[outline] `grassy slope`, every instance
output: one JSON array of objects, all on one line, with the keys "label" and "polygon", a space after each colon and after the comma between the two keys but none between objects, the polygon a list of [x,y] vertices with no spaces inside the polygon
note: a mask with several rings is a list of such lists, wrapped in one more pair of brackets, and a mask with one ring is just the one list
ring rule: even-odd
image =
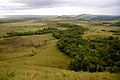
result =
[{"label": "grassy slope", "polygon": [[[61,52],[57,49],[56,42],[57,40],[52,37],[51,34],[45,34],[47,35],[35,36],[24,36],[20,38],[19,37],[15,38],[14,37],[14,41],[18,41],[20,42],[17,42],[10,43],[9,41],[6,41],[3,46],[2,44],[1,47],[3,49],[7,47],[11,47],[9,51],[9,49],[6,50],[1,50],[0,57],[2,61],[1,62],[1,67],[3,62],[4,65],[4,62],[8,62],[9,66],[16,67],[19,65],[19,66],[23,66],[25,64],[30,65],[28,64],[33,65],[42,66],[53,67],[58,68],[56,67],[62,68],[66,68],[68,63],[69,63],[69,59],[68,57],[64,55],[65,54]],[[33,54],[35,56],[30,56]],[[18,45],[18,44],[19,43],[19,45],[20,46],[15,46]],[[30,42],[28,43],[30,44],[26,44],[26,43]],[[23,45],[24,43],[24,47],[23,49]],[[39,44],[39,46],[37,45],[35,44]],[[26,40],[26,42],[23,41]],[[7,42],[7,45],[4,45],[6,44]],[[32,46],[30,47],[27,46]],[[10,38],[9,40],[11,40]],[[21,43],[20,41],[21,40]],[[28,42],[27,41],[28,39]],[[12,66],[13,65],[15,66]]]},{"label": "grassy slope", "polygon": [[[33,31],[35,31],[46,28],[46,27],[50,27],[51,26],[46,26],[46,23],[48,22],[39,22],[39,23],[32,21],[26,21],[22,22],[8,23],[0,24],[0,37],[1,37],[7,33],[8,32],[14,31],[17,32],[15,31],[20,32]],[[68,28],[59,27],[56,29],[63,30]],[[53,26],[52,25],[52,27],[53,27]]]},{"label": "grassy slope", "polygon": [[[2,78],[5,73],[5,77],[9,77],[9,78],[11,77],[7,75],[10,73],[10,75],[15,73],[14,72],[14,71],[19,73],[19,71],[22,72],[22,76],[24,73],[25,75],[27,71],[31,71],[31,73],[29,74],[32,74],[32,70],[33,72],[35,68],[35,70],[38,74],[39,72],[42,73],[41,70],[46,69],[52,68],[56,68],[67,69],[68,63],[69,65],[70,58],[68,57],[58,50],[56,44],[57,40],[53,38],[51,34],[45,34],[47,35],[43,35],[39,36],[40,35],[29,36],[15,37],[14,40],[15,41],[13,45],[13,42],[6,41],[6,39],[1,39],[0,42],[3,41],[5,41],[4,44],[2,44],[0,45],[1,47],[6,49],[6,47],[8,47],[13,47],[11,52],[11,49],[11,48],[10,49],[10,50],[7,50],[7,52],[3,50],[1,50],[0,55],[0,57],[2,61],[0,61],[0,75],[2,75]],[[29,56],[33,53],[33,50],[37,53],[33,56]],[[40,44],[42,46],[36,47],[35,47],[36,44]],[[22,47],[24,43],[25,48],[22,48]],[[33,44],[25,44],[29,42]],[[31,75],[27,75],[28,77],[26,78],[29,78]],[[28,45],[33,45],[30,47],[28,47]],[[11,41],[12,39],[13,38],[8,39]],[[16,48],[13,46],[17,45]],[[16,80],[18,78],[14,79]],[[23,41],[25,40],[26,42]],[[15,42],[18,41],[20,42]],[[15,75],[18,76],[20,75]],[[29,80],[27,79],[25,79],[27,80]],[[54,72],[54,69],[53,70]]]},{"label": "grassy slope", "polygon": [[[81,25],[84,27],[88,28],[90,30],[87,30],[83,36],[84,39],[95,39],[97,37],[105,37],[112,36],[116,36],[120,37],[120,35],[112,35],[115,33],[111,32],[108,31],[112,30],[116,30],[120,29],[120,27],[115,26],[111,26],[101,25],[102,22],[97,22],[93,21],[95,22],[81,21],[61,21],[61,23],[70,23],[74,24]],[[113,21],[106,21],[109,22],[115,22]],[[101,31],[104,30],[106,31]]]},{"label": "grassy slope", "polygon": [[[45,24],[41,22],[42,23],[35,23],[32,21],[26,21],[24,22],[20,22],[10,23],[0,24],[0,36],[5,35],[6,32],[15,31],[21,31],[19,32],[24,31],[35,31],[39,29],[43,29],[44,28],[40,26],[44,26]],[[34,25],[39,25],[39,27],[33,27]],[[28,27],[23,27],[25,26],[30,26]],[[32,26],[32,25],[33,25],[33,26]]]},{"label": "grassy slope", "polygon": [[[105,72],[106,73],[101,72],[103,73],[96,73],[80,72],[76,72],[62,69],[56,68],[44,67],[40,67],[31,65],[27,65],[23,68],[11,68],[9,71],[7,68],[6,73],[4,71],[4,73],[2,72],[0,76],[1,80],[120,80],[120,77],[118,73],[118,75],[116,74],[112,74]],[[7,79],[8,78],[10,79]]]},{"label": "grassy slope", "polygon": [[[0,60],[2,60],[4,61],[0,61],[0,80],[119,80],[120,78],[120,74],[111,74],[106,72],[98,73],[77,72],[66,70],[65,70],[67,67],[70,61],[70,58],[65,55],[57,49],[56,44],[57,40],[54,38],[53,38],[51,34],[47,34],[45,35],[38,35],[26,36],[10,38],[6,39],[2,38],[0,38]],[[6,26],[9,24],[2,24],[2,26],[4,25],[0,31],[1,34],[6,31],[9,31],[9,29],[13,30],[14,28],[15,27],[11,28],[11,26]],[[28,24],[32,25],[32,23],[26,22],[20,23],[10,23],[13,27],[13,25],[16,26],[21,25]],[[96,28],[98,27],[92,27],[94,28],[90,28],[90,29],[85,35],[89,34],[90,33],[92,34],[93,31],[98,30],[98,31],[100,30]],[[86,25],[88,24],[81,22],[83,23],[77,22],[80,24],[88,26]],[[31,30],[28,28],[24,30]],[[90,30],[94,30],[90,32],[89,32]],[[97,33],[93,34],[94,35]],[[35,56],[30,56],[33,55]],[[37,22],[36,24],[38,24]],[[103,29],[105,29],[104,27]]]}]

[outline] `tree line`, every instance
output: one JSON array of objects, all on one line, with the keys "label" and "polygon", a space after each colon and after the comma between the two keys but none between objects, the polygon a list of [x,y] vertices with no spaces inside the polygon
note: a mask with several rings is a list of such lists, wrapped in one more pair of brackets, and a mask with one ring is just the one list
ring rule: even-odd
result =
[{"label": "tree line", "polygon": [[86,40],[82,38],[82,37],[84,33],[87,29],[81,26],[72,24],[58,23],[57,22],[56,27],[64,27],[69,29],[63,30],[58,30],[55,28],[45,28],[42,30],[33,31],[23,32],[9,32],[7,33],[7,37],[19,36],[34,35],[40,35],[42,34],[53,33],[53,35],[56,39],[60,39],[59,40],[57,44],[58,48],[67,55],[71,57],[72,59],[69,65],[69,69],[71,70],[78,71],[82,71],[97,72],[101,72],[105,71],[112,72],[116,72],[114,73],[120,72],[120,41],[118,37],[99,38],[97,38],[93,40]]},{"label": "tree line", "polygon": [[[59,49],[67,55],[71,57],[72,58],[71,62],[69,66],[69,69],[77,71],[82,71],[97,72],[101,72],[105,71],[112,72],[120,72],[120,42],[119,38],[115,37],[101,38],[97,38],[94,40],[86,40],[82,39],[82,36],[86,30],[86,29],[81,26],[71,25],[69,26],[68,24],[68,27],[72,27],[69,29],[61,31],[57,31],[53,33],[53,36],[59,40],[57,45]],[[64,26],[64,24],[60,24],[63,26]],[[65,25],[66,28],[67,25]]]},{"label": "tree line", "polygon": [[116,26],[120,27],[120,21],[118,22],[113,23],[109,26]]},{"label": "tree line", "polygon": [[6,36],[3,37],[11,37],[18,36],[22,36],[35,35],[39,35],[55,32],[53,31],[57,31],[57,29],[55,28],[45,28],[42,30],[33,31],[21,32],[17,32],[11,31],[13,32],[8,32]]}]

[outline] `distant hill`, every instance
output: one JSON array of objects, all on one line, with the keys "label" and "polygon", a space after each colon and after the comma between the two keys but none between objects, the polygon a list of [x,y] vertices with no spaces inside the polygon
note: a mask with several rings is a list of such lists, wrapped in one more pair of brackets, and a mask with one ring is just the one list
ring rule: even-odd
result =
[{"label": "distant hill", "polygon": [[8,19],[19,19],[32,20],[55,20],[53,19],[57,20],[55,19],[59,20],[61,19],[64,20],[101,20],[99,21],[103,20],[107,21],[105,20],[116,20],[120,19],[120,14],[119,16],[111,15],[98,15],[86,14],[82,14],[80,15],[60,15],[62,16],[56,15],[6,15],[5,17]]},{"label": "distant hill", "polygon": [[39,19],[45,20],[52,19],[76,19],[75,16],[76,15],[60,15],[62,16],[56,15],[6,15],[6,18],[11,19],[33,19],[31,20],[36,19],[34,20]]},{"label": "distant hill", "polygon": [[113,20],[120,19],[120,16],[108,15],[96,15],[86,14],[83,14],[76,16],[76,19],[87,20]]},{"label": "distant hill", "polygon": [[48,16],[36,15],[6,15],[6,18],[13,19],[38,19],[44,17],[48,17]]}]

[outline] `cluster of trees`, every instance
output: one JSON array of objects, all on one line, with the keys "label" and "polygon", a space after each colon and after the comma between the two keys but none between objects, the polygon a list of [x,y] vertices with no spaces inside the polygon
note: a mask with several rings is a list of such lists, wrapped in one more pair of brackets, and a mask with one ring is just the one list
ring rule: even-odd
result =
[{"label": "cluster of trees", "polygon": [[110,30],[110,32],[119,33],[120,33],[120,29],[116,30]]},{"label": "cluster of trees", "polygon": [[[56,27],[60,27],[71,28],[82,28],[83,30],[83,28],[83,27],[78,25],[66,23],[56,23],[55,25]],[[88,28],[84,28],[85,29],[86,29]]]},{"label": "cluster of trees", "polygon": [[115,33],[112,35],[120,35],[120,29],[116,30],[111,30],[109,31]]},{"label": "cluster of trees", "polygon": [[0,24],[7,23],[20,22],[27,21],[24,19],[0,19]]},{"label": "cluster of trees", "polygon": [[81,44],[79,48],[78,46],[79,49],[75,52],[77,52],[77,54],[71,62],[70,67],[72,69],[77,71],[81,70],[83,71],[98,72],[104,71],[113,72],[120,72],[120,40],[118,38],[110,37],[108,38],[99,39],[87,41],[86,40],[85,44]]},{"label": "cluster of trees", "polygon": [[81,27],[82,28],[74,28],[61,31],[54,32],[53,35],[55,38],[60,39],[58,42],[58,44],[57,44],[59,49],[65,53],[66,54],[72,57],[74,57],[76,49],[77,49],[79,43],[81,43],[82,39],[82,34],[84,34],[84,31],[87,29],[85,29]]},{"label": "cluster of trees", "polygon": [[[82,39],[82,35],[86,29],[80,26],[76,28],[77,27],[72,27],[72,24],[71,26],[72,28],[65,30],[61,31],[57,31],[53,33],[53,36],[61,40],[59,40],[57,45],[59,49],[67,55],[71,57],[72,57],[71,64],[70,62],[69,69],[77,71],[81,71],[98,72],[106,71],[113,72],[120,72],[120,42],[119,38],[112,37],[106,38],[101,38],[93,40],[86,40]],[[63,26],[65,25],[63,24],[62,24]],[[65,26],[66,28],[66,25]]]},{"label": "cluster of trees", "polygon": [[120,26],[120,22],[116,22],[110,25],[111,26]]},{"label": "cluster of trees", "polygon": [[55,28],[45,28],[42,30],[33,31],[21,32],[9,32],[6,34],[8,35],[3,37],[10,37],[17,36],[21,36],[34,35],[39,35],[44,34],[51,33],[55,31],[57,31],[57,29]]},{"label": "cluster of trees", "polygon": [[39,27],[37,28],[42,27],[46,27],[46,25],[24,25],[20,26],[16,26],[12,28],[29,28],[34,27],[32,28]]},{"label": "cluster of trees", "polygon": [[91,20],[95,20],[104,21],[108,21],[113,20],[120,19],[120,16],[107,16],[99,15],[101,16],[96,16],[95,18],[95,16],[91,18]]},{"label": "cluster of trees", "polygon": [[84,28],[78,29],[80,28],[75,28],[73,29],[61,30],[54,32],[53,31],[53,36],[58,39],[66,39],[71,38],[69,39],[73,38],[71,39],[77,39],[81,38],[81,35],[84,34],[84,30],[86,30]]},{"label": "cluster of trees", "polygon": [[119,38],[115,37],[103,38],[97,38],[94,40],[86,40],[82,38],[82,36],[87,29],[82,27],[82,26],[75,25],[62,23],[58,23],[57,22],[56,27],[64,27],[69,29],[63,30],[58,30],[55,28],[45,28],[42,30],[35,31],[21,32],[11,32],[7,33],[7,37],[19,36],[34,35],[38,35],[50,33],[53,33],[53,36],[59,40],[57,45],[59,49],[67,55],[71,57],[72,58],[71,62],[69,66],[69,69],[77,71],[81,71],[98,72],[106,71],[111,72],[120,72],[120,42]]}]

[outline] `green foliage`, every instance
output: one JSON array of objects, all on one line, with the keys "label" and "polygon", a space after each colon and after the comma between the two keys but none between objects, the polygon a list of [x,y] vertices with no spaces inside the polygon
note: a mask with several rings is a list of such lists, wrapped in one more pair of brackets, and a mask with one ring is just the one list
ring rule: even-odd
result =
[{"label": "green foliage", "polygon": [[[79,48],[79,52],[77,56],[76,54],[75,58],[74,56],[75,60],[73,58],[73,60],[70,65],[70,68],[77,71],[80,70],[93,72],[102,71],[118,72],[120,72],[119,66],[120,64],[119,65],[120,58],[119,60],[120,54],[120,42],[118,38],[115,38],[112,37],[108,38],[101,39],[90,41],[86,44],[88,45],[81,45],[83,46]],[[78,66],[74,66],[77,64],[79,64]],[[80,68],[75,68],[78,67]]]},{"label": "green foliage", "polygon": [[[85,44],[81,45],[83,47],[78,47],[78,51],[76,51],[77,54],[73,59],[73,60],[70,65],[70,68],[76,71],[80,70],[94,72],[98,72],[99,70],[99,72],[103,71],[116,72],[120,72],[120,67],[119,69],[120,63],[119,64],[120,60],[120,40],[117,38],[109,37],[111,38],[107,38],[90,41]],[[78,64],[77,66],[75,65]],[[74,59],[75,57],[75,61]],[[76,57],[77,56],[77,59]]]},{"label": "green foliage", "polygon": [[[84,34],[85,29],[82,27],[76,27],[73,25],[74,26],[73,28],[71,24],[71,28],[66,30],[54,32],[53,35],[55,37],[60,40],[57,45],[59,49],[67,55],[73,58],[70,64],[69,68],[76,71],[81,71],[98,72],[104,71],[115,72],[120,72],[120,67],[119,69],[120,63],[120,40],[117,38],[112,37],[106,38],[99,38],[95,40],[86,40],[82,39],[82,35]],[[66,28],[66,25],[65,26]]]},{"label": "green foliage", "polygon": [[[75,53],[74,51],[76,51],[78,45],[77,44],[81,43],[82,39],[82,36],[81,35],[85,33],[83,32],[87,29],[84,29],[84,28],[80,26],[75,26],[74,24],[74,27],[71,25],[72,28],[66,30],[54,32],[53,35],[55,38],[60,39],[60,42],[59,40],[58,45],[59,49],[72,57],[76,54]],[[66,28],[66,25],[65,26]]]},{"label": "green foliage", "polygon": [[[65,70],[70,62],[69,63],[70,58],[60,51],[58,49],[56,46],[56,42],[59,41],[55,39],[50,35],[52,34],[46,34],[44,35],[38,35],[20,36],[16,37],[4,38],[1,37],[0,44],[0,52],[1,56],[0,57],[2,60],[4,59],[8,59],[8,60],[0,61],[0,80],[45,80],[119,80],[120,78],[120,74],[115,73],[103,72],[97,72],[93,73],[85,72],[76,72],[68,70]],[[37,23],[37,24],[30,21],[31,22],[13,23],[1,24],[0,33],[1,36],[5,35],[6,31],[7,32],[13,31],[18,32],[35,31],[39,29],[44,29],[42,28],[47,26],[41,26],[41,23],[47,23],[47,21]],[[64,22],[75,23],[83,25],[89,28],[91,30],[89,30],[84,34],[91,35],[95,36],[94,35],[98,36],[97,34],[98,30],[99,32],[100,30],[99,36],[102,36],[100,35],[105,34],[107,38],[107,36],[111,35],[108,31],[113,29],[114,31],[116,28],[116,31],[118,27],[107,27],[103,26],[99,27],[91,25],[92,26],[87,26],[89,25],[87,21],[84,23],[80,21],[73,21],[62,20],[56,22]],[[86,54],[88,49],[93,48],[91,49],[96,49],[94,48],[98,45],[95,46],[96,43],[92,43],[90,46],[90,48],[86,45],[88,41],[81,39],[82,40],[77,39],[82,42],[80,43],[83,44],[78,46],[82,49],[77,49],[78,52],[70,54],[78,55],[75,53],[79,53],[79,55],[74,57],[72,61],[76,60],[76,64],[72,65],[77,67],[74,69],[77,71],[81,70],[80,69],[79,64],[77,64],[79,60],[77,59],[82,59],[82,58],[78,56],[83,54],[82,53]],[[98,49],[102,55],[102,52],[107,51],[106,47],[102,47]],[[73,39],[74,42],[68,46],[71,46],[74,51],[75,51],[77,46],[73,43],[77,40],[74,41]],[[94,65],[89,65],[88,68],[88,70],[92,68],[93,69],[94,69]],[[117,66],[113,66],[112,70],[116,71],[119,70],[115,67]],[[55,22],[51,21],[50,24],[55,23]],[[69,29],[67,28],[61,27],[64,29]],[[100,31],[102,29],[107,31]],[[107,67],[107,69],[108,71],[110,67]],[[98,53],[94,50],[92,51]],[[119,64],[120,62],[116,63]],[[83,60],[86,61],[86,59]],[[102,60],[101,63],[103,63]],[[99,64],[98,67],[100,66],[101,67]],[[77,69],[78,67],[78,70],[76,70]],[[38,24],[38,28],[37,26]]]},{"label": "green foliage", "polygon": [[118,30],[111,30],[109,31],[115,33],[112,35],[120,35],[120,29],[116,29]]},{"label": "green foliage", "polygon": [[120,33],[120,29],[118,30],[110,30],[110,32],[119,33]]},{"label": "green foliage", "polygon": [[60,27],[73,28],[77,28],[82,27],[74,24],[61,23],[58,23],[54,26]]},{"label": "green foliage", "polygon": [[9,32],[6,34],[8,35],[3,37],[10,37],[17,36],[21,36],[34,35],[39,35],[44,34],[51,33],[55,31],[57,31],[57,29],[55,28],[45,28],[42,30],[33,31],[23,32]]},{"label": "green foliage", "polygon": [[110,25],[111,26],[120,26],[120,22],[116,22]]},{"label": "green foliage", "polygon": [[0,24],[9,23],[18,22],[22,22],[27,20],[24,19],[5,19],[1,20],[0,18]]}]

